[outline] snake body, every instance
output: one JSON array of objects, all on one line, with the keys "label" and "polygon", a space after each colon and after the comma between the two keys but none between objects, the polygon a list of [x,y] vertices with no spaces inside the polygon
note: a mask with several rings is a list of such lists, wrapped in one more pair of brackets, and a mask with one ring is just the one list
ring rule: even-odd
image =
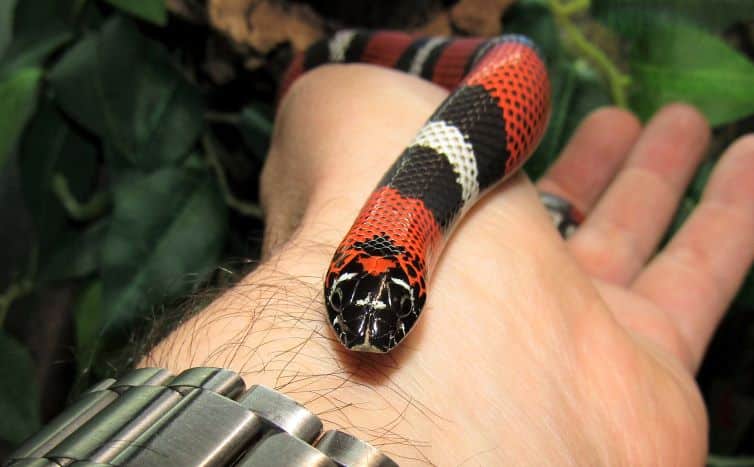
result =
[{"label": "snake body", "polygon": [[315,45],[294,59],[283,80],[282,89],[287,89],[296,78],[307,70],[324,63],[360,62],[394,68],[423,77],[452,91],[382,178],[336,251],[325,277],[324,294],[329,320],[338,339],[347,349],[372,352],[388,352],[404,339],[414,326],[425,304],[429,277],[447,237],[461,217],[485,192],[513,175],[532,153],[543,135],[549,115],[550,89],[545,63],[532,42],[523,36],[507,35],[492,39],[467,38],[457,39],[422,37],[399,32],[343,31]]}]

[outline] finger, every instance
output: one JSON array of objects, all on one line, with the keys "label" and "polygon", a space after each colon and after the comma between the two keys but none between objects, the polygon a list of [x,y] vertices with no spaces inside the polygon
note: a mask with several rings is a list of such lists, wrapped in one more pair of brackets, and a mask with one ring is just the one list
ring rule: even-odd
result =
[{"label": "finger", "polygon": [[624,110],[612,106],[593,111],[579,126],[557,160],[537,184],[540,191],[546,192],[562,197],[572,204],[579,212],[586,214],[592,207],[614,177],[638,138],[641,130],[641,125],[634,115]]},{"label": "finger", "polygon": [[674,104],[661,109],[649,123],[632,150],[626,164],[585,221],[568,242],[572,252],[589,274],[597,278],[621,285],[630,283],[654,250],[671,219],[681,196],[701,159],[709,140],[709,128],[704,118],[694,108],[681,104]]},{"label": "finger", "polygon": [[633,288],[668,312],[686,341],[698,364],[717,324],[742,282],[754,258],[754,134],[740,139],[727,150],[712,175],[700,203],[691,216],[667,246],[636,279]]}]

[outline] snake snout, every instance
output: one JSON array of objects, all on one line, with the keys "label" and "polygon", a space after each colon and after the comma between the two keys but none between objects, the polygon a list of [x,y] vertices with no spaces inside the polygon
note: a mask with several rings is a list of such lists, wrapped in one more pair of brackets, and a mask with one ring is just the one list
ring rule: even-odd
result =
[{"label": "snake snout", "polygon": [[352,350],[382,353],[390,351],[408,334],[416,321],[422,304],[418,303],[413,290],[404,274],[398,268],[381,274],[375,275],[363,272],[355,273],[346,272],[337,277],[330,288],[326,288],[326,301],[329,318],[338,338],[345,347]]}]

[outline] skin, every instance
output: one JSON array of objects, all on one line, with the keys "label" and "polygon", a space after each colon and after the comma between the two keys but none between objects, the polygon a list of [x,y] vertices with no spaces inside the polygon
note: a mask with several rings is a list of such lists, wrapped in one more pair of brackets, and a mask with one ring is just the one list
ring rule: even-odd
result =
[{"label": "skin", "polygon": [[263,262],[251,273],[153,349],[141,364],[166,366],[175,371],[202,364],[228,367],[241,372],[248,383],[278,387],[324,418],[326,428],[342,427],[380,447],[403,465],[702,465],[706,455],[707,422],[703,402],[693,378],[710,338],[754,256],[754,135],[742,136],[728,148],[715,169],[700,206],[663,251],[655,249],[709,141],[709,128],[703,117],[691,107],[677,103],[663,108],[643,128],[632,114],[616,108],[601,108],[586,118],[554,166],[539,183],[539,188],[564,196],[587,214],[587,220],[567,243],[558,236],[537,199],[536,187],[522,174],[490,193],[467,214],[447,245],[431,279],[427,304],[417,328],[388,356],[344,352],[327,326],[321,288],[323,276],[333,251],[381,175],[447,93],[436,86],[396,72],[359,65],[321,67],[299,80],[282,103],[260,191],[267,218]]}]

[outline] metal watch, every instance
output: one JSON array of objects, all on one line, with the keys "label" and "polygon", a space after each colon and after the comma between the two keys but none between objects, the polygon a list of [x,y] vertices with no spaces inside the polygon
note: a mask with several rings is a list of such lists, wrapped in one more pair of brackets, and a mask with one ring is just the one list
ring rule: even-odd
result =
[{"label": "metal watch", "polygon": [[390,467],[399,465],[374,447],[342,431],[333,430],[322,433],[322,421],[302,405],[279,392],[260,385],[254,385],[247,391],[243,380],[234,372],[225,369],[201,367],[187,370],[176,376],[161,368],[136,369],[117,379],[107,379],[86,391],[70,406],[12,453],[4,465],[15,467],[49,467],[158,466],[162,467],[219,466],[258,467],[279,466],[332,467],[341,466]]}]

